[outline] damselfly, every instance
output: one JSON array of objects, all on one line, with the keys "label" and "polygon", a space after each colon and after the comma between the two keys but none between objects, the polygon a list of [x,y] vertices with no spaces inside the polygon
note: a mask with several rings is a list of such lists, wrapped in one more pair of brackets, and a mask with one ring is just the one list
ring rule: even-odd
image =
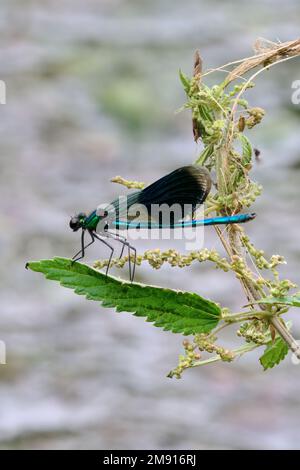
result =
[{"label": "damselfly", "polygon": [[[114,252],[114,247],[109,243],[108,239],[114,239],[122,244],[121,257],[126,246],[128,250],[129,276],[132,282],[134,278],[136,261],[136,250],[123,235],[119,234],[119,230],[138,229],[157,229],[170,228],[170,229],[211,225],[244,223],[256,217],[254,213],[232,215],[194,220],[195,211],[199,205],[203,204],[209,193],[212,185],[210,174],[206,168],[194,165],[182,167],[156,181],[144,189],[131,193],[125,198],[119,198],[115,200],[108,206],[93,211],[88,215],[81,212],[70,219],[70,228],[74,231],[81,229],[81,248],[73,258],[73,263],[85,257],[85,249],[97,240],[105,244],[110,250],[110,254],[106,270],[107,275]],[[162,206],[170,209],[168,222],[166,223],[161,211],[156,209]],[[140,206],[146,213],[146,220],[141,221],[140,214]],[[85,245],[85,237],[87,233],[90,237],[89,243]],[[187,216],[191,216],[191,220],[186,220]],[[175,206],[179,211],[174,210]]]}]

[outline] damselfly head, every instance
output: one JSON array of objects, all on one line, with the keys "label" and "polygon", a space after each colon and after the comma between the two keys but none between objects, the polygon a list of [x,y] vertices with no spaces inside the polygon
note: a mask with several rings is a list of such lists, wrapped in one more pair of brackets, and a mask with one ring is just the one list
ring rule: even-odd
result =
[{"label": "damselfly head", "polygon": [[86,215],[85,213],[80,213],[72,217],[71,218],[69,225],[70,227],[74,232],[78,230],[83,227],[85,221],[87,216]]}]

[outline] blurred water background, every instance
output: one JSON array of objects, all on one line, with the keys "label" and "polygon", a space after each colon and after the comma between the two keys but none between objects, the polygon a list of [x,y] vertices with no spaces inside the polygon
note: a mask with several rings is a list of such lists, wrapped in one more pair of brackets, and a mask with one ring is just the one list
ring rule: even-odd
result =
[{"label": "blurred water background", "polygon": [[[109,182],[111,177],[120,174],[127,178],[150,182],[178,166],[192,162],[200,150],[192,141],[189,113],[174,114],[186,99],[178,79],[178,68],[191,72],[194,49],[199,48],[207,69],[251,54],[251,47],[258,36],[283,41],[297,38],[299,31],[300,4],[295,0],[213,1],[145,0],[0,0],[0,78],[7,83],[7,106],[1,106],[0,133],[0,213],[1,291],[0,338],[7,344],[7,365],[0,366],[0,447],[17,449],[78,448],[169,449],[192,448],[299,448],[300,434],[300,369],[288,359],[275,369],[264,373],[257,360],[259,354],[253,353],[232,364],[218,364],[187,372],[181,381],[166,379],[166,373],[175,366],[183,337],[164,332],[127,313],[117,314],[45,280],[41,275],[24,271],[26,260],[60,256],[71,257],[79,248],[79,236],[68,229],[69,216],[79,210],[91,210],[100,202],[108,202],[124,189]],[[279,253],[287,257],[288,265],[282,269],[282,275],[300,283],[299,217],[300,177],[299,123],[300,107],[291,104],[291,83],[300,78],[299,60],[293,60],[261,75],[254,90],[248,93],[251,104],[265,107],[267,114],[263,124],[252,131],[252,140],[262,152],[263,161],[253,169],[255,178],[264,185],[263,197],[254,205],[259,217],[246,227],[254,242],[269,254]],[[245,300],[233,277],[215,271],[205,263],[185,270],[165,267],[155,272],[148,266],[139,267],[137,280],[194,291],[238,310]],[[136,244],[139,250],[169,246],[166,242],[143,242]],[[219,248],[213,228],[206,231],[206,246]],[[89,262],[107,255],[99,245],[89,251]],[[300,339],[300,323],[297,311],[291,313],[295,337]],[[230,347],[239,342],[232,331],[223,340]],[[113,271],[126,277],[128,272]]]}]

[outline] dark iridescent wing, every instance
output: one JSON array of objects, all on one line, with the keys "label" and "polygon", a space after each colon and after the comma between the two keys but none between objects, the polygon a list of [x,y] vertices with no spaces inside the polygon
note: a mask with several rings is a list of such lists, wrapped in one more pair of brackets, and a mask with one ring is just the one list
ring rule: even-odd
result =
[{"label": "dark iridescent wing", "polygon": [[[112,220],[125,222],[134,219],[138,213],[139,220],[143,219],[150,223],[150,219],[157,216],[151,211],[151,207],[165,205],[171,207],[177,203],[182,209],[181,214],[187,207],[191,209],[188,213],[184,212],[185,216],[195,210],[197,206],[204,202],[211,189],[211,178],[209,172],[203,167],[195,165],[189,165],[178,169],[156,181],[144,189],[130,194],[125,199],[119,198],[112,202],[108,211],[109,217]],[[176,214],[173,217],[173,223],[182,219],[182,215]],[[140,211],[139,206],[142,208]]]},{"label": "dark iridescent wing", "polygon": [[108,220],[118,220],[122,219],[124,220],[133,219],[129,215],[131,211],[129,209],[140,204],[139,201],[141,190],[129,194],[126,196],[121,196],[113,201],[109,206],[104,209],[104,213],[106,211]]},{"label": "dark iridescent wing", "polygon": [[167,204],[171,206],[175,204],[196,206],[203,203],[210,192],[211,186],[211,178],[207,169],[196,165],[188,165],[180,168],[156,181],[141,191],[138,198],[140,203],[150,209],[151,204]]}]

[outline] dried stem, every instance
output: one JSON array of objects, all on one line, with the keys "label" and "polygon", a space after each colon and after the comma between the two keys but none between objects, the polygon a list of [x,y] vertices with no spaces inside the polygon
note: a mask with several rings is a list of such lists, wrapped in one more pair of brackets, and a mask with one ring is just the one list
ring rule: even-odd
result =
[{"label": "dried stem", "polygon": [[[250,82],[254,78],[266,68],[279,63],[300,54],[300,39],[281,44],[268,43],[267,47],[263,47],[258,43],[256,43],[256,48],[262,51],[260,54],[244,60],[235,68],[230,72],[225,80],[226,86],[234,79],[243,75],[250,70],[260,65],[265,67],[257,71],[244,85],[241,89],[236,98],[233,105],[230,117],[227,122],[228,124],[224,134],[223,140],[217,151],[216,160],[217,186],[220,194],[226,196],[228,192],[227,188],[230,187],[230,181],[229,158],[233,134],[233,127],[229,125],[233,120],[239,100],[246,89]],[[237,255],[244,263],[246,268],[250,270],[241,241],[241,232],[237,226],[231,226],[227,228],[227,241],[218,229],[217,233],[227,253]],[[300,347],[286,327],[283,321],[275,313],[268,319],[271,324],[293,352],[300,360]],[[249,300],[255,301],[260,300],[261,294],[258,290],[254,282],[248,278],[241,276],[239,280]],[[261,305],[263,311],[267,306]]]}]

